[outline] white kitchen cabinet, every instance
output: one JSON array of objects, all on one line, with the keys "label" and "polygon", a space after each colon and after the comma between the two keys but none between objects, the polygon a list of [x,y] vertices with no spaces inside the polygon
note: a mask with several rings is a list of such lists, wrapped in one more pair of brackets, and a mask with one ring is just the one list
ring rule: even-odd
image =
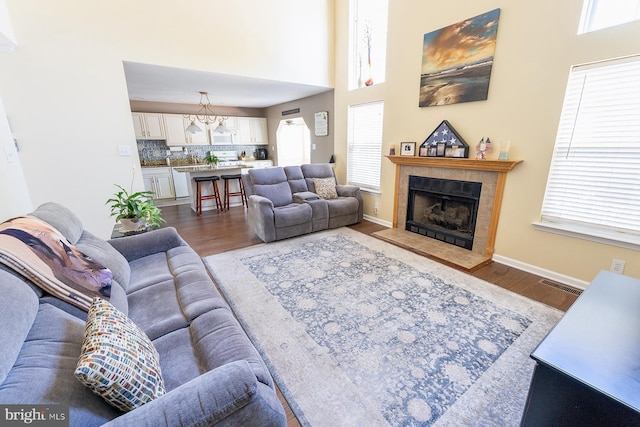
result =
[{"label": "white kitchen cabinet", "polygon": [[164,115],[160,113],[142,113],[137,112],[132,113],[132,117],[136,139],[150,139],[165,140],[166,138]]},{"label": "white kitchen cabinet", "polygon": [[246,145],[268,145],[268,139],[267,118],[241,117],[236,117],[238,134],[238,143]]},{"label": "white kitchen cabinet", "polygon": [[195,123],[204,131],[193,134],[185,130],[190,125],[190,120],[179,114],[164,114],[165,118],[167,138],[167,146],[200,145],[209,145],[207,137],[207,133],[204,129],[205,125],[199,122]]},{"label": "white kitchen cabinet", "polygon": [[227,117],[227,118],[224,122],[225,127],[226,127],[230,130],[237,130],[237,126],[238,126],[236,117]]},{"label": "white kitchen cabinet", "polygon": [[157,168],[143,168],[142,171],[144,185],[146,191],[150,191],[154,193],[156,199],[166,199],[175,198],[175,193],[171,168],[169,167],[159,167]]}]

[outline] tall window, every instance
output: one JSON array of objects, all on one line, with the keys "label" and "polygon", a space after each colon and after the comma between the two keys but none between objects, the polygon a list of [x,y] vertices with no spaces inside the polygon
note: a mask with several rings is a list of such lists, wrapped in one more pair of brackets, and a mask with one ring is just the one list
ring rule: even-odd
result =
[{"label": "tall window", "polygon": [[380,175],[382,152],[383,113],[384,105],[382,101],[350,106],[348,113],[348,137],[347,180],[349,184],[359,185],[362,189],[377,192],[380,188]]},{"label": "tall window", "polygon": [[350,15],[352,24],[350,29],[349,90],[384,82],[385,80],[388,0],[350,0]]},{"label": "tall window", "polygon": [[570,74],[561,116],[542,211],[542,222],[536,226],[545,225],[587,238],[603,239],[613,244],[628,243],[640,246],[640,55],[587,65],[573,67]]},{"label": "tall window", "polygon": [[578,34],[584,33],[610,27],[640,19],[640,0],[584,0],[582,16]]}]

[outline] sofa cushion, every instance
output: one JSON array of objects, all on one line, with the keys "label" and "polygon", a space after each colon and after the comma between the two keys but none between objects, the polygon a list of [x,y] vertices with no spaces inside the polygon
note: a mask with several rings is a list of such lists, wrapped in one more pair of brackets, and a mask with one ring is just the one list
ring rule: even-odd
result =
[{"label": "sofa cushion", "polygon": [[52,226],[56,229],[72,244],[76,244],[82,235],[83,231],[83,226],[79,218],[69,209],[59,204],[52,202],[48,202],[39,206],[31,215],[38,217]]},{"label": "sofa cushion", "polygon": [[285,166],[284,170],[291,189],[292,193],[299,193],[308,191],[308,189],[305,178],[303,174],[300,166]]},{"label": "sofa cushion", "polygon": [[293,198],[290,185],[285,181],[279,183],[266,185],[258,184],[254,185],[254,191],[256,195],[262,196],[272,201],[274,207],[286,206],[293,202]]},{"label": "sofa cushion", "polygon": [[312,217],[312,208],[307,204],[297,204],[293,203],[285,206],[274,208],[274,220],[276,228],[281,228],[299,225],[306,223],[311,223]]},{"label": "sofa cushion", "polygon": [[38,299],[34,291],[17,276],[6,270],[0,269],[0,326],[0,377],[0,384],[4,381],[8,373],[14,364],[32,325],[38,311]]},{"label": "sofa cushion", "polygon": [[85,322],[46,303],[38,306],[38,313],[20,352],[15,364],[0,387],[0,403],[5,404],[60,404],[69,406],[69,416],[73,425],[84,426],[99,426],[123,413],[109,405],[101,398],[82,385],[74,376],[74,372],[80,351]]},{"label": "sofa cushion", "polygon": [[313,178],[314,185],[315,191],[321,198],[326,199],[335,199],[339,197],[336,191],[336,183],[334,178]]},{"label": "sofa cushion", "polygon": [[319,164],[307,164],[301,165],[301,169],[306,180],[309,191],[316,192],[313,180],[315,178],[335,178],[334,171],[330,164],[326,163],[321,163]]},{"label": "sofa cushion", "polygon": [[105,300],[95,297],[89,310],[80,357],[74,374],[80,382],[88,387],[95,393],[103,397],[107,402],[123,411],[133,410],[165,394],[164,382],[161,373],[158,353],[149,338],[128,318]]}]

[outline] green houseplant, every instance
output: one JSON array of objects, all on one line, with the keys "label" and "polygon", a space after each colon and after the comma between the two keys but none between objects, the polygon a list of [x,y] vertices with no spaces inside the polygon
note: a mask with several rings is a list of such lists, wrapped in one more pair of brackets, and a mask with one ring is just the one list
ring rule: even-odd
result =
[{"label": "green houseplant", "polygon": [[213,167],[214,167],[217,165],[218,161],[218,157],[212,152],[210,152],[204,159],[206,163],[207,163]]},{"label": "green houseplant", "polygon": [[124,229],[129,230],[138,230],[146,227],[158,227],[164,220],[161,216],[161,212],[159,208],[154,205],[153,192],[149,191],[142,191],[133,193],[132,190],[128,191],[119,185],[116,184],[119,190],[113,197],[107,200],[106,204],[108,204],[111,210],[111,216],[115,217],[115,221],[120,221]]}]

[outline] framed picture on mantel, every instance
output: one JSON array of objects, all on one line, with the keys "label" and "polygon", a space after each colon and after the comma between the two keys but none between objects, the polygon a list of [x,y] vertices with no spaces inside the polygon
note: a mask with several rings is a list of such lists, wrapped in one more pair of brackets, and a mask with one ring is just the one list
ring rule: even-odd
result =
[{"label": "framed picture on mantel", "polygon": [[415,156],[415,152],[416,142],[402,142],[401,145],[400,155],[405,156]]}]

